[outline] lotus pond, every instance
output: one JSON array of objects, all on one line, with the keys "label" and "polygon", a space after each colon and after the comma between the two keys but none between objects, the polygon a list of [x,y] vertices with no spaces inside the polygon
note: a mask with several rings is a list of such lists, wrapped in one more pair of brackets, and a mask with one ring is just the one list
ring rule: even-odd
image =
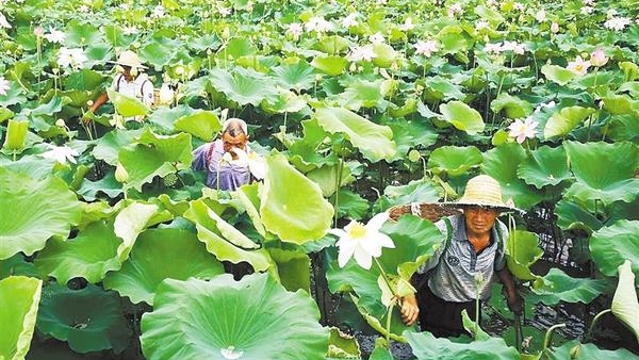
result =
[{"label": "lotus pond", "polygon": [[[219,0],[0,0],[0,359],[394,359],[399,345],[411,359],[639,359],[639,93],[639,3],[635,0],[496,1],[492,0],[429,1],[421,0]],[[378,229],[393,241],[367,270],[352,259],[339,267],[337,237],[328,232],[356,221],[362,224],[396,206],[457,199],[469,177],[482,173],[499,180],[507,198],[529,213],[502,218],[513,230],[507,242],[508,264],[526,301],[525,319],[521,333],[497,286],[484,310],[488,320],[483,329],[467,319],[473,336],[456,339],[437,338],[401,323],[395,296],[412,292],[407,281],[444,241],[434,224],[410,213]],[[218,136],[225,118],[238,116],[248,121],[252,147],[264,158],[265,178],[231,193],[203,187],[204,175],[191,170],[192,150]],[[138,100],[110,92],[110,102],[94,114],[86,115],[90,105],[111,83],[115,71],[110,63],[126,48],[137,51],[162,101],[151,109]],[[125,120],[135,116],[145,117],[141,124]],[[545,311],[544,321],[532,321]]]}]

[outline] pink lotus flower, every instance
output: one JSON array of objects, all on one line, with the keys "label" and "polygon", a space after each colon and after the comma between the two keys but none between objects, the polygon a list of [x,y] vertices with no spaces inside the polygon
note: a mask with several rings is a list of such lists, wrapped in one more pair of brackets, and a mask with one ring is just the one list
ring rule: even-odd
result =
[{"label": "pink lotus flower", "polygon": [[416,49],[415,53],[419,55],[424,55],[425,57],[429,57],[435,52],[438,50],[439,46],[437,42],[433,40],[429,40],[425,42],[420,40],[414,45],[412,46]]},{"label": "pink lotus flower", "polygon": [[535,130],[539,123],[531,117],[528,117],[523,121],[520,119],[515,120],[508,128],[510,130],[509,137],[515,138],[517,142],[521,144],[528,138],[532,139],[536,137]]},{"label": "pink lotus flower", "polygon": [[7,94],[7,90],[11,89],[10,88],[10,82],[7,80],[2,76],[0,78],[0,95],[3,96]]},{"label": "pink lotus flower", "polygon": [[595,66],[596,67],[601,67],[605,65],[608,61],[609,59],[601,48],[597,48],[591,55],[590,61],[591,65]]}]

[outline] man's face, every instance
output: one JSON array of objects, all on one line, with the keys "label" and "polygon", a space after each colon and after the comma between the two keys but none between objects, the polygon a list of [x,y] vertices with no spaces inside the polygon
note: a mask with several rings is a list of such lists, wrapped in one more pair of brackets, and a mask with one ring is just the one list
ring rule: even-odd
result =
[{"label": "man's face", "polygon": [[488,208],[476,206],[464,208],[464,214],[467,233],[470,235],[484,235],[490,231],[493,226],[498,215],[498,211]]}]

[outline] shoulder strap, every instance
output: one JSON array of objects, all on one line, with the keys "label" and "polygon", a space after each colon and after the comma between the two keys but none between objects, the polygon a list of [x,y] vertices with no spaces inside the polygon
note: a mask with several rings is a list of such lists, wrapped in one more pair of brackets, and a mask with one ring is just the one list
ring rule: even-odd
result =
[{"label": "shoulder strap", "polygon": [[215,141],[212,141],[210,144],[209,149],[207,153],[206,160],[207,166],[209,165],[211,160],[212,156],[215,146]]},{"label": "shoulder strap", "polygon": [[446,250],[452,238],[453,229],[452,224],[449,218],[447,217],[443,217],[443,220],[446,226],[447,233],[445,241],[445,244],[444,251]]},{"label": "shoulder strap", "polygon": [[116,86],[115,91],[118,92],[119,92],[120,88],[120,83],[121,81],[124,77],[124,75],[120,73],[120,74],[117,75]]}]

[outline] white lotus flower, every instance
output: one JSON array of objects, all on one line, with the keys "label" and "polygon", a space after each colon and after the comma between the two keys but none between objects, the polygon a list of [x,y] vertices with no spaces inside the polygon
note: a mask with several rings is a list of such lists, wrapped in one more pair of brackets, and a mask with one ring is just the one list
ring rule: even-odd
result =
[{"label": "white lotus flower", "polygon": [[61,43],[65,41],[66,35],[64,32],[51,28],[50,28],[48,33],[43,36],[49,41],[53,43]]},{"label": "white lotus flower", "polygon": [[566,68],[577,74],[582,76],[586,74],[588,69],[591,65],[590,61],[585,61],[578,55],[575,60],[576,61],[569,62],[567,67]]},{"label": "white lotus flower", "polygon": [[5,76],[0,76],[0,96],[3,96],[7,94],[7,90],[11,89],[10,88],[10,82],[3,77]]},{"label": "white lotus flower", "polygon": [[439,48],[439,44],[435,40],[431,40],[425,41],[420,40],[415,44],[413,46],[415,49],[415,53],[419,55],[423,55],[428,58],[429,57],[431,57],[432,53],[436,52]]},{"label": "white lotus flower", "polygon": [[608,29],[619,31],[621,31],[632,22],[631,21],[630,19],[625,17],[613,17],[609,19],[604,23],[604,27]]},{"label": "white lotus flower", "polygon": [[332,30],[332,24],[324,19],[324,17],[320,16],[315,16],[310,18],[308,22],[305,25],[307,33],[308,32],[315,31],[319,33],[327,32],[331,30]]},{"label": "white lotus flower", "polygon": [[83,52],[83,49],[79,48],[69,49],[65,47],[61,47],[59,52],[58,63],[61,67],[69,67],[78,68],[82,67],[82,64],[88,60],[86,56]]},{"label": "white lotus flower", "polygon": [[551,29],[550,27],[552,33],[556,33],[555,34],[559,32],[559,24],[556,22],[552,22],[551,27]]},{"label": "white lotus flower", "polygon": [[351,52],[347,56],[347,60],[352,62],[363,61],[369,62],[377,56],[375,53],[372,45],[367,45],[358,47],[351,49]]},{"label": "white lotus flower", "polygon": [[159,93],[159,103],[165,105],[171,104],[172,103],[175,96],[175,93],[173,89],[166,83],[164,83],[161,87]]},{"label": "white lotus flower", "polygon": [[6,28],[8,29],[12,27],[7,20],[5,16],[1,13],[0,14],[0,28]]},{"label": "white lotus flower", "polygon": [[358,25],[358,21],[355,19],[357,18],[359,14],[357,13],[350,13],[350,14],[343,19],[342,19],[341,23],[344,28],[348,28],[353,27]]},{"label": "white lotus flower", "polygon": [[405,20],[404,24],[399,26],[399,29],[403,31],[410,31],[414,29],[415,27],[415,26],[412,21],[413,21],[411,17],[407,17]]},{"label": "white lotus flower", "polygon": [[484,50],[486,53],[490,53],[497,54],[501,53],[503,50],[501,43],[487,43],[484,48]]},{"label": "white lotus flower", "polygon": [[295,40],[298,40],[303,32],[303,27],[301,24],[297,23],[290,23],[286,32],[286,34],[290,36]]},{"label": "white lotus flower", "polygon": [[379,32],[369,36],[369,41],[373,44],[380,44],[385,42],[384,36]]},{"label": "white lotus flower", "polygon": [[260,180],[264,178],[267,171],[267,167],[264,158],[259,155],[253,151],[245,151],[235,147],[230,150],[237,155],[238,159],[232,161],[232,164],[240,166],[248,167],[251,173],[255,179]]},{"label": "white lotus flower", "polygon": [[611,310],[615,316],[629,328],[635,335],[639,343],[639,302],[635,286],[635,275],[632,270],[630,260],[625,260],[623,264],[618,267],[619,275],[619,283],[612,300]]},{"label": "white lotus flower", "polygon": [[544,10],[542,9],[543,10],[539,10],[535,15],[535,19],[539,22],[544,22],[542,21],[546,20],[546,14]]},{"label": "white lotus flower", "polygon": [[539,123],[531,117],[527,117],[523,122],[520,118],[516,120],[508,127],[510,131],[509,136],[515,138],[518,143],[522,143],[528,138],[535,138],[536,135],[535,130]]},{"label": "white lotus flower", "polygon": [[76,160],[75,157],[79,156],[79,153],[75,150],[65,145],[59,147],[54,145],[48,144],[49,143],[45,144],[50,150],[44,153],[40,154],[43,158],[52,159],[62,164],[66,164],[68,162],[66,161],[76,164]]},{"label": "white lotus flower", "polygon": [[382,247],[393,248],[395,247],[390,237],[380,232],[379,231],[384,222],[388,220],[389,214],[384,212],[374,216],[365,226],[357,221],[352,221],[342,229],[329,229],[329,233],[340,237],[336,244],[339,250],[338,261],[340,267],[344,267],[350,258],[354,257],[358,265],[365,269],[370,269],[373,257],[378,258],[382,253]]}]

